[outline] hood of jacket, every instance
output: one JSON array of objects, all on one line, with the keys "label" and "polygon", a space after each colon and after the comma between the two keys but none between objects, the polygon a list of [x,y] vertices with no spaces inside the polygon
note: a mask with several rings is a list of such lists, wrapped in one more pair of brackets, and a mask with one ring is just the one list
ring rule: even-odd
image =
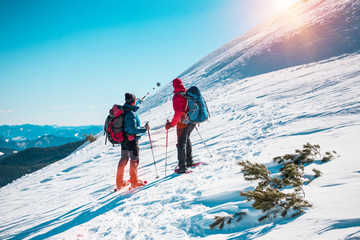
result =
[{"label": "hood of jacket", "polygon": [[174,93],[182,92],[186,91],[186,89],[181,80],[182,79],[177,78],[173,80]]}]

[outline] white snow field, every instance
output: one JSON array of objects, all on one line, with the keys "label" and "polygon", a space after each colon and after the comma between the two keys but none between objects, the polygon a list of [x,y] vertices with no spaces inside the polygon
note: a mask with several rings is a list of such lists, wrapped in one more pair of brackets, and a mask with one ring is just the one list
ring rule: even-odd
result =
[{"label": "white snow field", "polygon": [[[194,160],[208,163],[195,168],[191,174],[177,175],[173,171],[177,164],[176,129],[170,129],[166,160],[166,140],[165,121],[173,116],[171,82],[146,100],[141,106],[140,117],[143,123],[150,121],[151,135],[159,178],[157,179],[147,133],[140,139],[140,178],[149,181],[146,186],[127,192],[113,192],[117,167],[120,156],[120,147],[114,147],[110,144],[105,145],[102,133],[97,134],[98,140],[91,144],[86,144],[67,158],[15,181],[0,189],[0,239],[189,239],[360,239],[360,233],[360,144],[360,54],[359,49],[360,1],[340,0],[309,0],[303,1],[287,12],[276,16],[253,30],[218,49],[204,58],[180,75],[186,87],[193,85],[199,86],[208,104],[211,115],[210,121],[201,124],[198,129],[208,148],[206,148],[196,130],[192,133]],[[335,150],[340,156],[329,162],[321,164],[317,160],[305,168],[306,174],[311,175],[314,167],[324,174],[304,187],[306,199],[313,205],[297,218],[285,217],[259,222],[262,212],[252,208],[252,203],[240,196],[240,191],[253,190],[257,183],[244,181],[238,161],[248,160],[274,166],[271,158],[293,152],[307,142],[320,145],[323,152]],[[211,230],[209,225],[214,222],[214,217],[236,213],[240,211],[248,213],[243,220],[227,225],[221,230]],[[302,42],[298,40],[310,32],[314,33]],[[119,96],[120,104],[124,96]]]},{"label": "white snow field", "polygon": [[[199,129],[212,154],[212,159],[195,131],[192,135],[194,158],[209,164],[197,167],[191,174],[177,175],[172,172],[176,165],[176,135],[173,128],[169,133],[168,162],[167,174],[165,178],[165,120],[172,116],[172,103],[168,102],[141,115],[142,121],[149,120],[152,127],[151,134],[159,178],[156,177],[148,136],[143,136],[140,142],[141,152],[140,177],[149,181],[145,187],[122,193],[113,193],[117,164],[120,157],[120,147],[105,146],[103,135],[97,141],[84,147],[65,159],[24,177],[2,188],[0,192],[0,234],[2,239],[219,239],[358,239],[360,235],[360,166],[359,162],[360,110],[360,54],[352,54],[240,80],[220,88],[214,87],[203,91],[212,115],[210,121],[202,124]],[[255,183],[245,182],[236,163],[246,159],[271,165],[273,157],[287,153],[293,153],[295,148],[300,148],[307,142],[319,144],[324,151],[335,150],[342,156],[325,164],[312,164],[305,169],[309,174],[314,167],[322,171],[323,175],[305,187],[306,199],[314,205],[298,218],[288,218],[259,223],[257,219],[262,213],[253,209],[238,192],[253,189]],[[209,230],[214,216],[236,213],[241,210],[249,214],[243,221],[226,226],[223,230]]]}]

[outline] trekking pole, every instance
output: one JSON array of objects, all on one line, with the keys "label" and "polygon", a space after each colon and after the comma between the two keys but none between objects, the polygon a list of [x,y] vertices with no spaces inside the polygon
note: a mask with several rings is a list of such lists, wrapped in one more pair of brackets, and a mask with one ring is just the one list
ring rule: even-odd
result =
[{"label": "trekking pole", "polygon": [[209,153],[210,157],[212,157],[212,154],[211,154],[209,149],[205,142],[204,141],[197,127],[195,125],[195,128],[197,131],[202,141]]},{"label": "trekking pole", "polygon": [[[156,174],[157,175],[156,178],[159,178],[159,176],[157,172],[156,162],[155,160],[153,148],[150,134],[150,130],[146,131],[148,132],[149,139],[152,152],[153,160],[155,168]],[[148,123],[147,121],[146,126]]]},{"label": "trekking pole", "polygon": [[[165,176],[166,178],[167,168],[167,156],[168,142],[168,129],[166,129],[166,150],[165,165]],[[169,122],[169,120],[166,121]]]},{"label": "trekking pole", "polygon": [[[140,103],[142,103],[145,98],[151,93],[149,92],[147,92],[147,93],[144,97],[140,99]],[[154,86],[152,90],[154,91],[156,87],[160,87],[162,85],[158,82],[157,81],[156,86],[155,88]]]}]

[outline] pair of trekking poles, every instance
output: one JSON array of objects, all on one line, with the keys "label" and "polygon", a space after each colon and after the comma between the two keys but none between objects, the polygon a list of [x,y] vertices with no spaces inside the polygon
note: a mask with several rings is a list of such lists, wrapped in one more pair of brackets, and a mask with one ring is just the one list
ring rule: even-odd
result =
[{"label": "pair of trekking poles", "polygon": [[[152,142],[150,132],[148,129],[148,133],[150,145],[152,151],[153,161],[156,173],[156,178],[160,178],[159,177],[157,170],[156,164]],[[168,146],[168,129],[166,129],[166,148],[165,165],[165,178],[167,175],[167,152]],[[195,128],[197,131],[202,141],[206,148],[209,153],[210,157],[212,157],[212,155],[208,147],[202,137],[197,127],[195,125]]]}]

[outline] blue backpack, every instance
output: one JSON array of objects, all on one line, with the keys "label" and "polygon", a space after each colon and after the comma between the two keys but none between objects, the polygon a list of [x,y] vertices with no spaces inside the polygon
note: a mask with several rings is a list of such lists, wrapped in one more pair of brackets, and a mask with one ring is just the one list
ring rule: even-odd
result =
[{"label": "blue backpack", "polygon": [[189,111],[188,112],[188,117],[191,123],[200,123],[206,121],[210,116],[205,100],[204,100],[200,91],[196,86],[192,86],[187,90],[185,94],[181,94],[186,98]]}]

